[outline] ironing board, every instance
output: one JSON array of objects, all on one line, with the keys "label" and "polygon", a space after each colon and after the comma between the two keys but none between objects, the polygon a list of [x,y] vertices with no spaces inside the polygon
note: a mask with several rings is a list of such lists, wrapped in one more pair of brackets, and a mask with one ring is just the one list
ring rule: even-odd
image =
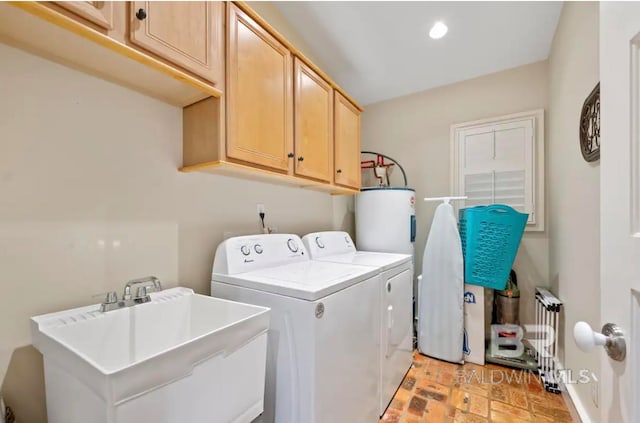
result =
[{"label": "ironing board", "polygon": [[418,352],[438,359],[459,363],[463,362],[464,312],[463,302],[464,276],[463,258],[460,237],[453,207],[448,202],[437,207],[424,252],[422,270],[422,278],[419,289],[418,308]]}]

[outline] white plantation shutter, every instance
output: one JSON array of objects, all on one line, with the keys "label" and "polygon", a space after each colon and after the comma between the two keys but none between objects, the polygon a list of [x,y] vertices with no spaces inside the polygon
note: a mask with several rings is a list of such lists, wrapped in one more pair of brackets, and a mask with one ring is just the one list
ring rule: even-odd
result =
[{"label": "white plantation shutter", "polygon": [[536,224],[535,196],[536,158],[534,141],[535,127],[535,117],[526,118],[465,127],[455,131],[456,149],[458,153],[457,170],[458,192],[462,195],[468,196],[464,206],[467,207],[497,203],[508,205],[521,212],[529,213],[529,224]]}]

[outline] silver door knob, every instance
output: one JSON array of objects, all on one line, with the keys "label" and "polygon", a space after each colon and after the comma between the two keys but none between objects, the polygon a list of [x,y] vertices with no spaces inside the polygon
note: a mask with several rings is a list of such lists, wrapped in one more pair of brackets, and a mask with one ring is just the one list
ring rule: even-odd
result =
[{"label": "silver door knob", "polygon": [[605,324],[602,329],[602,333],[594,332],[588,323],[582,321],[575,323],[574,330],[574,338],[577,345],[583,352],[592,352],[596,346],[603,346],[611,359],[618,361],[624,361],[626,354],[626,344],[623,331],[617,325],[610,323]]}]

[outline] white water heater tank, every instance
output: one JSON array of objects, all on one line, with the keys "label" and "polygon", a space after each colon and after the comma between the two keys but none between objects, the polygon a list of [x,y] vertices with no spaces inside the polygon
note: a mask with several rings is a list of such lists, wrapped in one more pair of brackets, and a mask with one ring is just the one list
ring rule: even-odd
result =
[{"label": "white water heater tank", "polygon": [[416,229],[415,214],[415,189],[400,187],[381,187],[379,188],[364,188],[356,197],[355,204],[356,238],[357,249],[361,251],[387,252],[392,253],[414,254],[414,246]]}]

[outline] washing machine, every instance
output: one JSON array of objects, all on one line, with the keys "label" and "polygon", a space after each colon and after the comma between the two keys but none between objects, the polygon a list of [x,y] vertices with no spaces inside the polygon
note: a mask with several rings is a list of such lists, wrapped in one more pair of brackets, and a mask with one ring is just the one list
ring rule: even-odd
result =
[{"label": "washing machine", "polygon": [[218,246],[214,260],[211,287],[212,296],[271,308],[271,325],[268,334],[267,359],[264,412],[261,419],[268,423],[374,423],[378,423],[379,363],[378,350],[380,346],[380,286],[379,272],[371,267],[316,261],[311,260],[300,238],[296,235],[274,234],[229,238]]},{"label": "washing machine", "polygon": [[413,345],[412,309],[413,305],[413,268],[412,255],[357,251],[349,234],[345,232],[329,231],[308,234],[302,238],[312,260],[366,266],[376,269],[380,275],[379,291],[382,299],[379,310],[381,323],[380,330],[381,344],[379,350],[380,383],[379,406],[378,411],[381,416],[396,392],[412,363]]}]

